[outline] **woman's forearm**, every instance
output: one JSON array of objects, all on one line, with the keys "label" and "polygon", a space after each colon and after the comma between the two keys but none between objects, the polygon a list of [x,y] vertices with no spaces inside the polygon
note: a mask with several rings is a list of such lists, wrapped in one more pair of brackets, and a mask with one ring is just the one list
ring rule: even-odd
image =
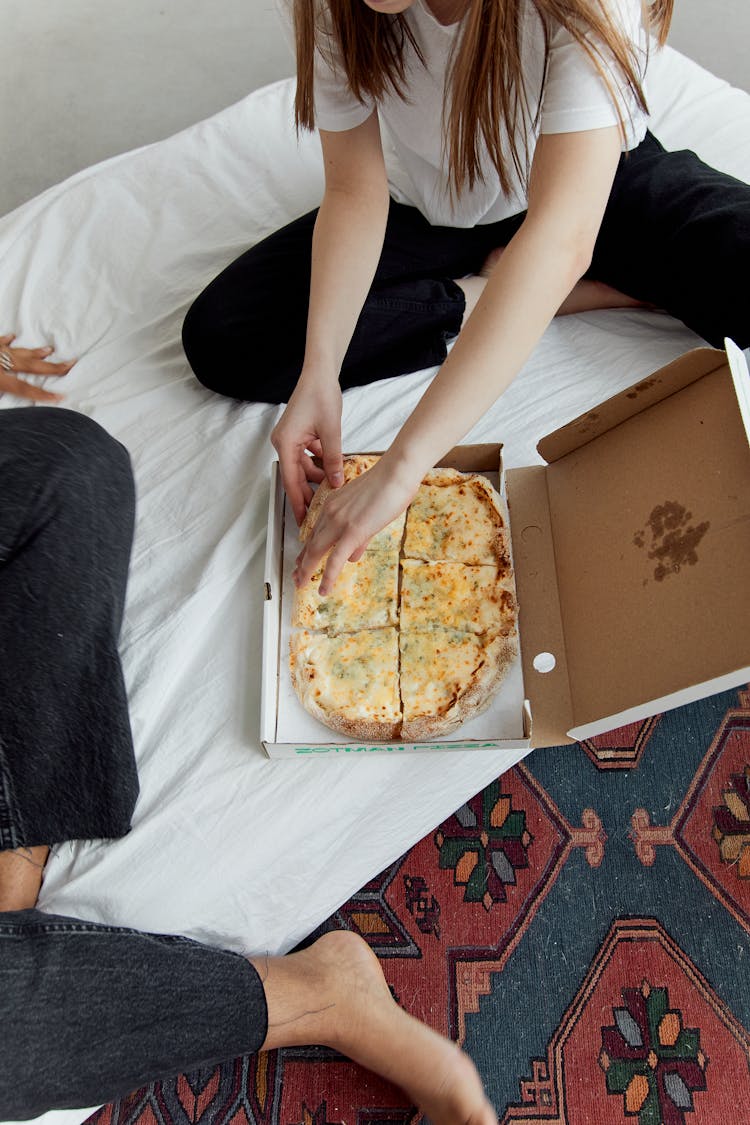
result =
[{"label": "woman's forearm", "polygon": [[514,379],[530,355],[552,318],[588,267],[620,155],[621,140],[617,129],[609,127],[580,133],[542,135],[537,144],[530,174],[528,215],[499,260],[449,357],[396,439],[388,455],[394,469],[399,465],[402,475],[422,473],[473,427]]},{"label": "woman's forearm", "polygon": [[587,253],[562,240],[554,241],[542,227],[521,228],[502,256],[446,361],[395,439],[387,455],[395,468],[398,464],[419,478],[472,428],[510,384],[528,358],[565,297],[588,266]]},{"label": "woman's forearm", "polygon": [[383,181],[382,185],[363,191],[327,189],[316,222],[313,236],[310,298],[308,316],[304,372],[338,379],[340,368],[373,279],[382,249],[389,207],[387,184]]}]

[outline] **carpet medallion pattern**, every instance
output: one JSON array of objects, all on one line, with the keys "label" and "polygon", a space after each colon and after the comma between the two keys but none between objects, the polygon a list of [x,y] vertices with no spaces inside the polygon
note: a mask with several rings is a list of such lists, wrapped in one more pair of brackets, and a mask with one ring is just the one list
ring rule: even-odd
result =
[{"label": "carpet medallion pattern", "polygon": [[[344,904],[321,929],[345,928],[361,933],[378,955],[395,996],[406,1009],[463,1044],[477,1064],[503,1125],[750,1125],[750,690],[729,692],[573,746],[535,752],[480,793]],[[330,1051],[314,1046],[263,1054],[154,1084],[94,1114],[90,1125],[403,1125],[416,1114],[398,1090]]]}]

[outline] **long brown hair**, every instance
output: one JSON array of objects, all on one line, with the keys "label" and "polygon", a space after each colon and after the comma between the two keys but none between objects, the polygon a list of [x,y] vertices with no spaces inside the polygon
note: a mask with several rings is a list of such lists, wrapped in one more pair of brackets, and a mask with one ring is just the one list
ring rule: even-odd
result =
[{"label": "long brown hair", "polygon": [[[444,106],[445,144],[451,190],[458,196],[466,185],[471,189],[481,177],[481,153],[483,145],[498,173],[502,190],[507,194],[511,191],[511,166],[523,180],[528,172],[529,154],[519,149],[517,139],[532,123],[522,71],[520,0],[468,0],[446,82]],[[376,13],[360,0],[293,0],[298,75],[294,114],[298,128],[314,129],[314,54],[317,47],[328,58],[336,47],[349,87],[356,98],[378,101],[389,91],[408,101],[405,67],[405,49],[408,43],[423,63],[422,55],[403,14]],[[630,90],[637,105],[647,111],[635,49],[610,16],[607,0],[531,0],[541,18],[545,36],[545,75],[549,56],[549,42],[553,27],[563,26],[583,49],[613,94],[613,73]],[[663,44],[667,36],[675,0],[642,0],[645,27]],[[626,128],[618,102],[614,99],[621,130]],[[503,151],[502,138],[505,132],[510,146],[507,156]]]}]

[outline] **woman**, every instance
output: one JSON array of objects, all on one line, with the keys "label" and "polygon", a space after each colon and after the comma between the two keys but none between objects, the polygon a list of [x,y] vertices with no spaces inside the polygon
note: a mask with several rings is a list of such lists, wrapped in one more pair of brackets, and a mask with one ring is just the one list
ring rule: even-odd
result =
[{"label": "woman", "polygon": [[[320,209],[283,229],[239,258],[195,301],[183,328],[186,353],[199,379],[216,390],[246,399],[289,403],[273,435],[288,496],[299,522],[320,474],[307,454],[318,454],[332,486],[341,483],[340,429],[341,389],[443,362],[446,338],[462,333],[427,393],[379,464],[333,499],[300,557],[296,578],[303,583],[332,546],[320,591],[326,594],[346,558],[357,558],[371,536],[409,502],[424,471],[471,428],[514,378],[556,312],[640,303],[666,309],[715,345],[731,334],[742,347],[750,343],[750,315],[735,280],[750,248],[750,188],[703,165],[691,152],[669,153],[648,133],[643,83],[651,35],[665,40],[674,0],[656,0],[642,12],[640,0],[293,0],[298,69],[296,112],[298,126],[320,128],[326,189]],[[252,339],[250,362],[236,362]]]},{"label": "woman", "polygon": [[[151,1081],[259,1050],[313,1043],[327,1044],[401,1085],[437,1125],[490,1125],[497,1120],[471,1061],[455,1045],[406,1014],[393,1000],[377,960],[362,939],[349,932],[327,934],[306,949],[286,957],[245,957],[175,936],[152,934],[39,912],[35,907],[49,844],[68,839],[117,836],[127,832],[138,789],[125,693],[117,650],[133,526],[134,488],[127,451],[92,420],[71,410],[40,408],[0,410],[0,1051],[0,1120],[28,1119],[54,1108],[75,1108],[114,1100]],[[11,348],[12,337],[1,338],[0,370],[11,376],[1,387],[23,398],[40,397],[22,374],[63,374],[72,364],[49,365],[50,348]]]}]

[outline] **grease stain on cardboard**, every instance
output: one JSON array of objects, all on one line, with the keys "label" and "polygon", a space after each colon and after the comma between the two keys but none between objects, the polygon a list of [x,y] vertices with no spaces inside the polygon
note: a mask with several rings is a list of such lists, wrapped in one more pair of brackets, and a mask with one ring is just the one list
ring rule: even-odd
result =
[{"label": "grease stain on cardboard", "polygon": [[632,400],[637,399],[641,394],[658,384],[659,380],[654,377],[652,377],[637,384],[631,391],[627,393],[626,397]]},{"label": "grease stain on cardboard", "polygon": [[[692,525],[693,514],[678,502],[669,500],[654,507],[646,521],[646,526],[634,533],[633,542],[638,549],[647,548],[647,559],[656,561],[653,577],[655,581],[661,582],[670,575],[679,573],[682,567],[687,565],[694,566],[699,562],[697,548],[710,526],[710,520]],[[650,544],[646,542],[650,535]]]}]

